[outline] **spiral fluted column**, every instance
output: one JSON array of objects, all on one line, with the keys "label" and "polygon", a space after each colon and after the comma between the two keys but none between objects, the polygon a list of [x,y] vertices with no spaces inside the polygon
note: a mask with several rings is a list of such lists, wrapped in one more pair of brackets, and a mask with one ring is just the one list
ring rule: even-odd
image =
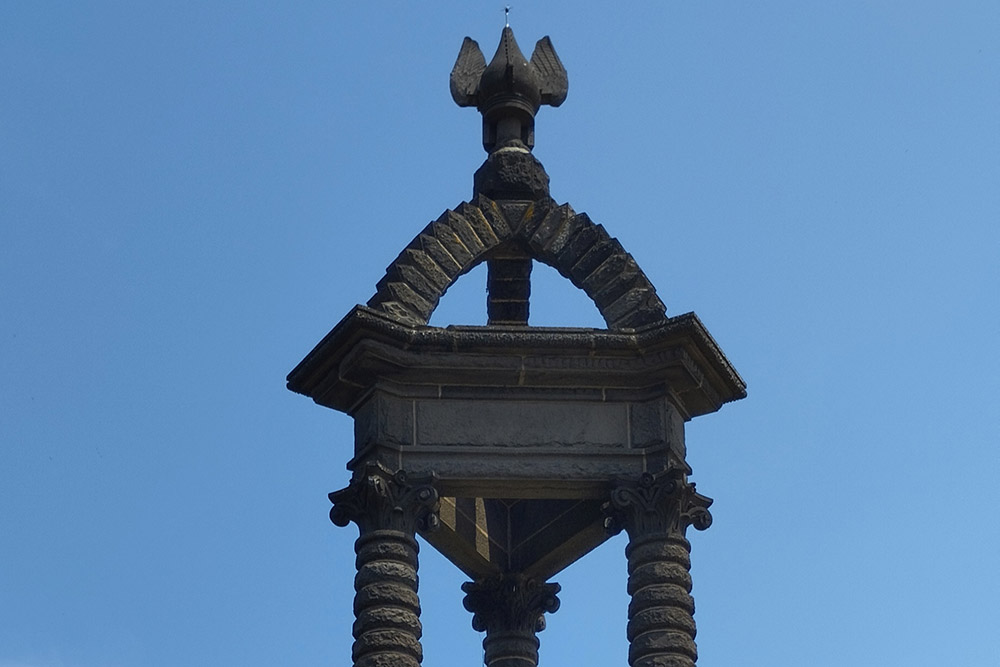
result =
[{"label": "spiral fluted column", "polygon": [[418,594],[418,544],[415,539],[416,530],[431,530],[438,525],[438,495],[433,486],[433,478],[409,479],[403,471],[392,472],[377,464],[369,464],[357,474],[346,489],[329,494],[334,506],[329,514],[337,526],[345,526],[352,520],[358,525],[360,534],[355,544],[357,573],[355,577],[353,667],[419,667],[422,660],[420,610]]},{"label": "spiral fluted column", "polygon": [[630,537],[626,552],[628,567],[628,592],[631,597],[628,613],[629,666],[634,667],[693,667],[698,659],[695,641],[694,602],[691,596],[690,545],[684,534],[689,524],[702,531],[711,524],[710,499],[695,492],[694,485],[687,482],[684,471],[673,469],[657,475],[643,474],[636,482],[620,482],[613,490],[607,507],[609,531],[618,532],[624,528]]},{"label": "spiral fluted column", "polygon": [[556,596],[560,589],[559,584],[539,582],[519,574],[509,573],[503,575],[464,583],[461,588],[466,594],[464,601],[465,608],[474,614],[472,623],[474,630],[487,632],[483,642],[485,667],[537,667],[539,642],[535,634],[545,628],[544,613],[556,612],[560,603]]}]

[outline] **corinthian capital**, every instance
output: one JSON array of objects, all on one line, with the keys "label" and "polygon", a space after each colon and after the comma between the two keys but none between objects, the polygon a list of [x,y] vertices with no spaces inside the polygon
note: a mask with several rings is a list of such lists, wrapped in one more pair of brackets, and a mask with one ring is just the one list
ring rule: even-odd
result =
[{"label": "corinthian capital", "polygon": [[434,486],[435,478],[431,475],[411,478],[402,470],[393,472],[379,463],[367,463],[363,470],[357,472],[347,488],[328,494],[333,506],[330,512],[331,521],[342,528],[352,521],[357,523],[362,534],[374,530],[397,530],[412,535],[416,532],[433,530],[439,525],[439,496]]},{"label": "corinthian capital", "polygon": [[475,631],[533,634],[545,628],[544,613],[553,613],[559,608],[560,602],[556,596],[560,589],[559,584],[542,582],[516,574],[507,574],[465,583],[461,589],[467,594],[463,602],[466,609],[474,614],[472,624]]},{"label": "corinthian capital", "polygon": [[625,529],[631,538],[654,534],[677,533],[683,534],[690,524],[699,530],[705,530],[711,525],[712,517],[708,509],[713,500],[696,492],[694,484],[687,482],[683,469],[673,468],[658,474],[643,473],[638,480],[621,480],[612,489],[609,502],[605,504],[605,526],[613,535]]}]

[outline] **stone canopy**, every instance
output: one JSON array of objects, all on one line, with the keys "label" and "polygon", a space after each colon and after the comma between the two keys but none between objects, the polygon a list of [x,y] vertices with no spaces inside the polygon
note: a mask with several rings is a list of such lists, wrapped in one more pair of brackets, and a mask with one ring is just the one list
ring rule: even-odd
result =
[{"label": "stone canopy", "polygon": [[[684,423],[746,396],[746,385],[694,313],[672,317],[633,257],[599,224],[550,197],[548,175],[533,154],[534,116],[542,105],[558,106],[565,99],[569,81],[548,36],[539,41],[530,61],[524,58],[508,26],[489,66],[475,42],[466,37],[451,77],[451,93],[460,106],[476,106],[483,115],[486,161],[475,174],[473,196],[424,227],[390,264],[367,304],[354,307],[287,376],[287,388],[353,417],[355,442],[350,460],[351,486],[331,494],[333,522],[359,524],[355,666],[420,664],[416,574],[417,532],[474,580],[464,587],[476,629],[484,630],[487,667],[537,664],[537,631],[543,627],[542,614],[556,611],[558,586],[545,581],[622,529],[629,531],[629,590],[661,586],[662,597],[634,597],[630,613],[630,665],[693,665],[696,657],[685,527],[708,527],[710,499],[696,493],[688,480]],[[534,260],[548,264],[593,300],[608,328],[529,327],[530,273]],[[488,266],[488,323],[483,326],[428,326],[442,296],[460,277],[484,261]],[[406,572],[383,581],[377,572]]]},{"label": "stone canopy", "polygon": [[409,322],[369,307],[357,306],[289,376],[289,388],[312,397],[318,404],[351,414],[355,420],[355,450],[351,470],[372,461],[416,475],[433,475],[442,498],[441,527],[424,536],[471,577],[495,574],[512,569],[544,580],[607,539],[601,512],[609,480],[682,465],[686,452],[683,423],[745,395],[742,383],[696,315],[687,314],[635,329],[616,330],[485,326],[433,327]]}]

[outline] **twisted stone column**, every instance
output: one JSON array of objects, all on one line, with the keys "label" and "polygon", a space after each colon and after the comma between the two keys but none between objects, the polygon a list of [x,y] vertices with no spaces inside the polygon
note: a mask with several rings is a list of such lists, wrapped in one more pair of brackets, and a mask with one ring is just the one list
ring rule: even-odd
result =
[{"label": "twisted stone column", "polygon": [[333,523],[342,527],[353,521],[358,525],[360,534],[355,544],[357,574],[355,578],[354,622],[352,655],[354,667],[419,667],[422,660],[420,610],[418,595],[418,544],[415,539],[416,530],[433,530],[438,524],[438,495],[433,486],[433,477],[409,479],[403,471],[393,473],[379,464],[370,463],[355,475],[348,488],[329,494],[333,507],[329,515]]},{"label": "twisted stone column", "polygon": [[646,473],[636,482],[621,482],[612,490],[606,525],[613,534],[625,529],[630,537],[626,552],[628,566],[628,592],[631,597],[628,614],[629,663],[631,667],[693,667],[697,659],[695,640],[694,602],[691,596],[690,545],[684,535],[689,524],[702,531],[711,524],[710,499],[695,492],[695,485],[687,483],[683,470],[673,469],[656,476]]},{"label": "twisted stone column", "polygon": [[462,589],[466,594],[463,604],[467,610],[474,614],[472,624],[476,631],[487,633],[483,642],[485,667],[537,667],[539,642],[535,634],[545,628],[544,612],[556,612],[560,603],[556,596],[560,589],[558,584],[541,582],[513,573],[462,584]]}]

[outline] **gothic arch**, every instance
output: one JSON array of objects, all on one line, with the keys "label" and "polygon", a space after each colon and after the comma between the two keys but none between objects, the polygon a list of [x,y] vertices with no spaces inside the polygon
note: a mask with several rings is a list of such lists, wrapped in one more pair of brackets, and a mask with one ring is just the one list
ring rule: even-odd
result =
[{"label": "gothic arch", "polygon": [[636,328],[665,319],[665,307],[635,261],[601,225],[593,223],[585,213],[576,214],[568,204],[558,205],[551,198],[532,202],[510,201],[497,202],[480,195],[474,203],[464,202],[454,210],[447,210],[414,238],[387,269],[368,305],[410,325],[426,325],[444,292],[461,276],[489,257],[490,252],[505,244],[518,242],[535,259],[551,266],[589,296],[611,330]]}]

